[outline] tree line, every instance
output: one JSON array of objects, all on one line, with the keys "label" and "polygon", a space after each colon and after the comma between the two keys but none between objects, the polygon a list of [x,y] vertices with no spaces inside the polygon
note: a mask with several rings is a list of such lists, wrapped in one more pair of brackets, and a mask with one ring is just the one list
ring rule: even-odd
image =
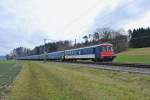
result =
[{"label": "tree line", "polygon": [[132,31],[133,30],[129,30],[130,40],[130,47],[136,48],[149,47],[150,47],[150,28],[149,27],[147,28],[143,28],[135,29]]},{"label": "tree line", "polygon": [[110,28],[97,28],[95,32],[94,33],[83,36],[83,38],[85,41],[84,45],[87,46],[91,45],[100,44],[105,42],[112,43],[113,45],[113,46],[115,53],[116,53],[126,50],[128,47],[128,36],[126,32],[124,32],[126,31],[122,29],[118,30],[114,30]]},{"label": "tree line", "polygon": [[72,41],[64,40],[66,41],[61,41],[51,42],[38,46],[34,47],[34,49],[31,49],[23,47],[19,47],[12,50],[10,54],[6,55],[7,58],[12,59],[10,58],[20,57],[33,55],[37,55],[42,54],[46,51],[47,52],[52,52],[64,50],[68,49],[72,47],[71,42]]}]

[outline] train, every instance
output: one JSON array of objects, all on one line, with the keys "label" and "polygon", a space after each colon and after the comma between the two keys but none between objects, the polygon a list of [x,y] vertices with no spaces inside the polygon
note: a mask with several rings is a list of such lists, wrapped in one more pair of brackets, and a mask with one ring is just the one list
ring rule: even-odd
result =
[{"label": "train", "polygon": [[90,46],[80,48],[72,49],[61,51],[53,52],[44,54],[36,55],[29,56],[19,57],[16,59],[21,60],[45,60],[43,59],[49,60],[53,60],[68,61],[84,60],[91,60],[95,62],[102,61],[112,61],[115,57],[114,51],[113,49],[113,45],[109,43],[102,43],[102,44]]}]

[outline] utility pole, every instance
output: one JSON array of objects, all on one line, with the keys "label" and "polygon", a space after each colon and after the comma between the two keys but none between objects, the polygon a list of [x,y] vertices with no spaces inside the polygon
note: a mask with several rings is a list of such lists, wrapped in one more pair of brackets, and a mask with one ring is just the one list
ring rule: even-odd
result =
[{"label": "utility pole", "polygon": [[46,41],[47,39],[45,37],[44,42],[44,62],[46,62],[47,56],[46,45]]},{"label": "utility pole", "polygon": [[75,38],[74,44],[74,48],[76,48],[76,40]]},{"label": "utility pole", "polygon": [[74,44],[74,48],[77,48],[77,39],[75,39]]}]

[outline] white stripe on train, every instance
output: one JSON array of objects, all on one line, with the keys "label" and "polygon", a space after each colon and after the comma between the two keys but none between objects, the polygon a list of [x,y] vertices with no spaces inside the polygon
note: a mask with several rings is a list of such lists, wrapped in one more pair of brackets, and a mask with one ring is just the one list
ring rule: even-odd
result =
[{"label": "white stripe on train", "polygon": [[67,56],[66,54],[65,59],[75,59],[80,58],[78,59],[82,59],[86,58],[84,59],[91,58],[95,58],[95,54],[90,54],[86,55],[75,55]]}]

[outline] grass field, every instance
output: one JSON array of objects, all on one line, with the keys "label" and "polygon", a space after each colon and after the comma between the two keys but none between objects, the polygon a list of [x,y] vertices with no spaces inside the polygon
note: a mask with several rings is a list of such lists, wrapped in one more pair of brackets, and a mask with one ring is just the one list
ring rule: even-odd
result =
[{"label": "grass field", "polygon": [[0,98],[2,96],[6,96],[4,95],[8,94],[9,90],[9,87],[8,86],[12,83],[15,78],[21,67],[14,61],[0,61]]},{"label": "grass field", "polygon": [[116,60],[115,58],[114,62],[120,62],[123,63],[121,62],[126,63],[145,63],[150,64],[150,48],[139,48],[137,49],[130,49],[117,55]]},{"label": "grass field", "polygon": [[91,68],[88,68],[80,66],[68,64],[56,63],[27,62],[22,62],[22,69],[17,78],[13,84],[11,88],[11,93],[9,97],[9,100],[150,100],[150,76],[146,76],[137,74],[133,74],[103,70]]}]

